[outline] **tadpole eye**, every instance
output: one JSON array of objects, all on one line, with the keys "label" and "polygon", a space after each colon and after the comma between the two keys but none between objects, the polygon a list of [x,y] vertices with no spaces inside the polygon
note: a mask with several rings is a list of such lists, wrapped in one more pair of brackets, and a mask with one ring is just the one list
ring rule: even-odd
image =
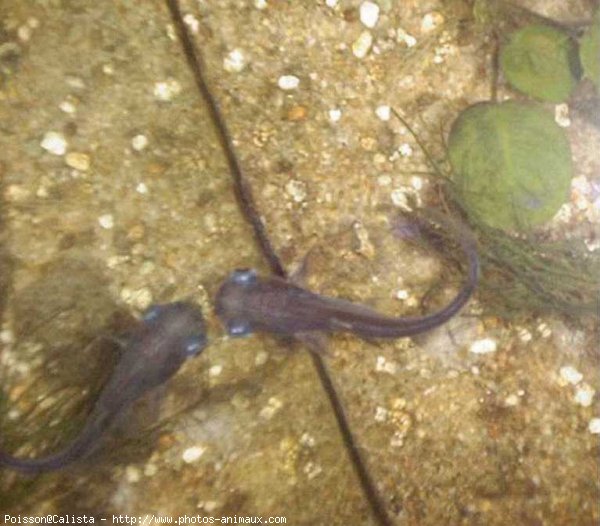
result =
[{"label": "tadpole eye", "polygon": [[163,310],[163,305],[152,305],[143,313],[142,318],[143,322],[151,322],[157,319],[160,315]]},{"label": "tadpole eye", "polygon": [[256,282],[257,278],[257,273],[255,269],[237,269],[232,272],[230,277],[231,281],[237,284],[242,285],[247,285]]},{"label": "tadpole eye", "polygon": [[232,320],[227,323],[227,331],[230,336],[235,337],[242,337],[250,335],[253,331],[250,322],[243,320]]},{"label": "tadpole eye", "polygon": [[185,345],[185,351],[188,356],[194,356],[198,354],[203,350],[206,345],[206,337],[202,334],[197,334],[199,335],[194,335],[188,338],[184,345]]}]

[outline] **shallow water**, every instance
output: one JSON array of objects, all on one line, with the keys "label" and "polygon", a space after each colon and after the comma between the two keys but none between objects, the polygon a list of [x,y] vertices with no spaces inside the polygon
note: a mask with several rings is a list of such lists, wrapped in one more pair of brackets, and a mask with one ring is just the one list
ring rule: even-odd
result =
[{"label": "shallow water", "polygon": [[[198,95],[162,1],[122,2],[4,0],[0,7],[4,30],[0,35],[0,145],[2,149],[2,266],[5,285],[2,340],[3,432],[12,449],[37,444],[40,451],[61,443],[80,424],[83,403],[110,370],[112,346],[95,341],[153,302],[189,297],[203,304],[213,342],[201,357],[189,363],[166,387],[160,400],[149,400],[135,411],[135,423],[96,458],[67,472],[27,480],[6,472],[0,473],[0,508],[11,513],[113,515],[284,516],[289,524],[370,524],[372,520],[308,355],[297,345],[260,335],[241,340],[227,340],[210,307],[218,283],[236,266],[266,269],[233,196],[230,177],[204,104]],[[455,291],[461,277],[438,256],[392,237],[388,221],[407,198],[431,200],[427,177],[412,173],[427,169],[417,146],[400,123],[386,119],[384,105],[400,109],[432,147],[462,108],[489,95],[488,47],[475,29],[458,29],[456,5],[433,2],[382,2],[373,46],[362,59],[351,48],[365,30],[353,1],[338,4],[271,1],[261,10],[261,2],[181,2],[207,63],[211,85],[222,107],[269,232],[288,269],[308,260],[308,283],[314,290],[364,301],[390,313],[413,313],[432,285],[450,284],[433,298],[439,305]],[[476,300],[446,327],[413,341],[365,342],[347,335],[331,338],[327,360],[372,473],[397,524],[595,524],[599,521],[598,436],[588,429],[598,410],[597,339],[592,331],[575,330],[559,319],[533,319],[516,327],[492,316],[482,317]],[[579,174],[598,179],[597,134],[576,122],[569,131]],[[569,12],[547,5],[549,16],[586,13],[584,2],[573,2]],[[286,74],[300,79],[295,89],[281,89]],[[150,433],[159,409],[166,426]],[[474,341],[482,349],[496,349],[484,355],[470,352]],[[417,42],[398,37],[398,27]]]}]

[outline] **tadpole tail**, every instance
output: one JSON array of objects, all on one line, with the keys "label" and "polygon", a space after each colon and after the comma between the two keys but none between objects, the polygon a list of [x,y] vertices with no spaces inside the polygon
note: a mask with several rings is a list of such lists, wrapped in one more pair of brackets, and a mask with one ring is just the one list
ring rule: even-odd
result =
[{"label": "tadpole tail", "polygon": [[[216,100],[209,89],[204,76],[204,63],[184,23],[178,0],[166,0],[176,30],[189,66],[193,73],[196,84],[207,105],[218,132],[220,142],[227,159],[234,182],[235,192],[243,214],[252,227],[260,248],[268,263],[273,274],[287,279],[287,273],[270,240],[260,217],[249,186],[246,182],[228,130]],[[345,446],[373,514],[380,526],[391,526],[392,522],[387,513],[386,507],[373,482],[352,432],[342,404],[325,363],[317,348],[308,347],[321,384],[336,418],[337,424]]]},{"label": "tadpole tail", "polygon": [[197,86],[208,107],[212,119],[217,129],[217,134],[234,180],[234,190],[244,216],[251,225],[256,239],[273,273],[282,277],[286,276],[285,270],[272,245],[258,211],[251,190],[244,177],[242,169],[234,149],[232,139],[220,109],[218,103],[208,87],[204,74],[205,68],[203,60],[187,30],[179,5],[178,0],[166,0],[173,22],[189,66],[193,74]]}]

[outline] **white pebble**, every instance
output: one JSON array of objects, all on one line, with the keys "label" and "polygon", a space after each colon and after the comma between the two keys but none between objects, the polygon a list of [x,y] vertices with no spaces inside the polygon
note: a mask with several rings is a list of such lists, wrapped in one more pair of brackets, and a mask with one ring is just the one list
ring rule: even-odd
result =
[{"label": "white pebble", "polygon": [[270,419],[282,408],[283,404],[280,400],[274,397],[272,397],[268,400],[268,404],[260,410],[259,415],[262,418],[268,420]]},{"label": "white pebble", "polygon": [[110,214],[104,214],[99,217],[98,218],[98,222],[101,227],[108,230],[113,228],[114,226],[114,217]]},{"label": "white pebble", "polygon": [[181,92],[181,86],[177,80],[171,78],[164,81],[156,82],[154,86],[154,91],[153,91],[155,98],[161,101],[169,101]]},{"label": "white pebble", "polygon": [[64,100],[66,101],[62,101],[59,105],[59,108],[65,113],[70,114],[74,114],[76,111],[76,106],[71,102],[67,100]]},{"label": "white pebble", "polygon": [[192,14],[188,14],[184,15],[183,20],[185,23],[189,28],[191,32],[195,34],[198,33],[199,27],[199,22],[197,18]]},{"label": "white pebble", "polygon": [[146,136],[142,134],[138,134],[133,137],[131,141],[132,148],[136,151],[141,151],[146,148],[149,142],[147,137]]},{"label": "white pebble", "polygon": [[360,6],[359,12],[360,20],[366,27],[370,28],[374,28],[378,21],[380,9],[376,3],[366,0]]},{"label": "white pebble", "polygon": [[298,88],[300,82],[299,78],[293,75],[282,75],[278,80],[278,84],[279,88],[286,91],[293,90]]},{"label": "white pebble", "polygon": [[136,187],[136,191],[141,194],[146,194],[148,193],[148,189],[147,185],[143,182],[140,182]]},{"label": "white pebble", "polygon": [[379,105],[375,110],[376,116],[382,121],[389,121],[391,116],[391,110],[390,106],[386,105]]},{"label": "white pebble", "polygon": [[407,290],[403,289],[400,289],[396,291],[395,296],[398,300],[404,301],[408,299],[409,297],[409,293]]},{"label": "white pebble", "polygon": [[317,464],[313,462],[309,462],[304,466],[303,470],[309,480],[311,480],[317,476],[322,472],[322,467]]},{"label": "white pebble", "polygon": [[589,385],[585,383],[580,384],[582,385],[577,386],[574,397],[574,402],[583,407],[588,407],[592,404],[593,398],[595,394],[595,390]]},{"label": "white pebble", "polygon": [[327,6],[333,9],[334,8],[338,5],[338,0],[326,0],[326,2],[325,2]]},{"label": "white pebble", "polygon": [[403,42],[409,49],[415,46],[417,42],[416,38],[408,33],[402,28],[398,28],[396,31],[396,39],[399,43]]},{"label": "white pebble", "polygon": [[486,354],[495,352],[497,349],[497,345],[496,341],[490,338],[483,338],[485,339],[478,340],[472,343],[469,349],[470,352],[476,354]]},{"label": "white pebble", "polygon": [[254,362],[256,366],[261,366],[265,364],[268,360],[269,354],[265,351],[259,351],[255,357],[255,361]]},{"label": "white pebble", "polygon": [[404,190],[402,189],[394,189],[390,195],[392,202],[395,206],[403,209],[409,211],[410,207],[408,203],[408,199]]},{"label": "white pebble", "polygon": [[215,365],[214,365],[209,368],[209,376],[211,377],[215,377],[219,376],[222,372],[223,368],[223,366],[219,364]]},{"label": "white pebble", "polygon": [[228,72],[232,73],[236,73],[241,71],[245,68],[246,64],[246,60],[244,54],[240,49],[236,48],[229,52],[224,59],[223,64],[224,69]]},{"label": "white pebble", "polygon": [[129,483],[136,483],[140,480],[141,476],[140,471],[137,467],[133,466],[127,466],[125,470],[125,472],[126,478]]},{"label": "white pebble", "polygon": [[390,175],[384,174],[377,177],[377,183],[381,186],[388,186],[392,184],[392,179]]},{"label": "white pebble", "polygon": [[568,127],[571,125],[571,121],[569,117],[569,108],[568,104],[564,103],[563,104],[559,104],[555,106],[555,121],[559,126],[564,127]]},{"label": "white pebble", "polygon": [[262,10],[267,8],[268,4],[267,5],[267,0],[254,0],[254,7],[257,9]]},{"label": "white pebble", "polygon": [[183,451],[182,458],[184,462],[189,464],[194,462],[201,458],[205,452],[205,448],[198,446],[194,446],[189,448],[188,448]]},{"label": "white pebble", "polygon": [[64,155],[67,149],[67,142],[65,138],[60,132],[50,131],[45,134],[41,143],[41,147],[47,151],[55,155]]},{"label": "white pebble", "polygon": [[361,59],[365,57],[368,53],[372,45],[373,41],[373,37],[369,31],[363,31],[356,40],[352,43],[352,51],[355,57]]},{"label": "white pebble", "polygon": [[335,123],[339,121],[340,120],[342,115],[342,111],[338,108],[333,108],[328,111],[328,115],[331,122]]},{"label": "white pebble", "polygon": [[600,434],[600,418],[596,417],[590,420],[588,425],[588,429],[590,433],[595,434]]},{"label": "white pebble", "polygon": [[305,431],[300,438],[300,444],[301,444],[306,447],[314,447],[316,442],[315,438],[311,435]]},{"label": "white pebble", "polygon": [[444,20],[442,14],[435,12],[427,13],[423,18],[421,24],[421,31],[425,33],[429,32],[437,28]]},{"label": "white pebble", "polygon": [[513,407],[518,405],[519,403],[519,397],[515,394],[511,394],[506,397],[505,402],[505,406],[508,407]]},{"label": "white pebble", "polygon": [[560,368],[559,373],[561,377],[565,382],[575,385],[579,383],[583,379],[583,375],[577,370],[571,366],[564,366]]},{"label": "white pebble", "polygon": [[389,374],[395,374],[397,369],[396,363],[392,361],[388,361],[382,356],[378,356],[376,359],[375,371],[380,372],[385,372]]},{"label": "white pebble", "polygon": [[411,145],[407,143],[402,143],[398,149],[398,151],[402,157],[408,157],[412,155],[413,151]]},{"label": "white pebble", "polygon": [[375,421],[380,422],[384,422],[388,419],[389,411],[383,407],[379,406],[376,409],[375,414],[375,418],[374,416]]},{"label": "white pebble", "polygon": [[423,180],[421,177],[417,176],[413,176],[412,178],[411,176],[411,186],[417,191],[421,190],[423,187]]},{"label": "white pebble", "polygon": [[285,189],[288,194],[292,197],[293,201],[300,203],[306,200],[307,195],[306,186],[303,182],[296,180],[291,180],[285,185]]}]

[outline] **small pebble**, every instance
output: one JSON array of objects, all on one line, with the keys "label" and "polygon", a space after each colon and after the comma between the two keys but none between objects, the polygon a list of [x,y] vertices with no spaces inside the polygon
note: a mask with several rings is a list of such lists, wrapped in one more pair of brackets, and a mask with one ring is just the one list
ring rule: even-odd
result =
[{"label": "small pebble", "polygon": [[411,35],[401,28],[396,29],[396,40],[400,43],[404,43],[409,49],[415,46],[417,42],[417,39]]},{"label": "small pebble", "polygon": [[381,186],[388,186],[392,184],[392,179],[390,175],[384,174],[377,177],[377,183]]},{"label": "small pebble", "polygon": [[67,142],[65,138],[60,132],[50,131],[45,134],[41,143],[41,147],[52,154],[61,156],[65,154],[67,149]]},{"label": "small pebble", "polygon": [[371,29],[375,27],[378,21],[380,9],[376,3],[366,0],[360,5],[359,14],[360,20],[362,24]]},{"label": "small pebble", "polygon": [[199,22],[197,18],[192,14],[187,14],[183,16],[183,20],[184,22],[188,27],[192,33],[197,34],[199,29]]},{"label": "small pebble", "polygon": [[378,372],[384,372],[390,374],[395,374],[397,370],[396,362],[386,360],[384,356],[378,356],[376,360],[375,370]]},{"label": "small pebble", "polygon": [[298,88],[300,82],[299,78],[293,75],[284,75],[278,78],[278,85],[281,90],[288,91],[293,90]]},{"label": "small pebble", "polygon": [[195,462],[201,458],[205,452],[205,448],[198,446],[194,446],[189,448],[188,448],[183,451],[182,458],[185,463],[190,464]]},{"label": "small pebble", "polygon": [[138,483],[141,477],[140,471],[137,467],[133,466],[127,466],[125,470],[126,478],[129,483]]},{"label": "small pebble", "polygon": [[136,191],[141,194],[147,194],[148,192],[148,188],[146,184],[142,182],[140,182],[136,187]]},{"label": "small pebble", "polygon": [[142,134],[137,134],[139,135],[136,135],[132,138],[131,143],[132,148],[136,151],[141,151],[146,148],[149,142],[147,137],[146,136]]},{"label": "small pebble", "polygon": [[563,104],[559,104],[555,106],[555,122],[560,126],[565,128],[571,126],[571,121],[569,117],[569,108],[568,104],[564,103]]},{"label": "small pebble", "polygon": [[267,8],[268,4],[267,5],[267,0],[254,0],[254,7],[257,9],[262,10]]},{"label": "small pebble", "polygon": [[402,157],[408,157],[412,155],[413,151],[411,145],[407,143],[402,143],[398,149],[398,151]]},{"label": "small pebble", "polygon": [[421,190],[423,187],[423,180],[421,177],[417,176],[413,176],[412,178],[411,176],[411,186],[417,191]]},{"label": "small pebble", "polygon": [[98,222],[101,227],[108,230],[113,228],[114,226],[114,217],[110,214],[104,214],[99,217],[98,218]]},{"label": "small pebble", "polygon": [[518,405],[519,403],[519,397],[515,394],[511,394],[505,398],[505,406],[508,407],[513,407]]},{"label": "small pebble", "polygon": [[484,339],[478,340],[472,343],[469,349],[470,352],[476,354],[486,354],[495,352],[497,349],[497,345],[496,341],[490,338],[486,338]]},{"label": "small pebble", "polygon": [[304,120],[307,114],[307,110],[305,106],[295,105],[289,109],[287,115],[287,119],[291,122]]},{"label": "small pebble", "polygon": [[408,291],[403,289],[399,289],[395,294],[395,297],[400,300],[403,301],[407,300],[409,297],[409,293]]},{"label": "small pebble", "polygon": [[59,104],[59,109],[65,113],[69,114],[73,114],[76,112],[76,108],[75,104],[70,101],[67,100],[63,101]]},{"label": "small pebble", "polygon": [[589,385],[585,383],[581,383],[583,384],[578,385],[575,392],[574,399],[575,403],[583,407],[588,407],[592,404],[593,398],[595,394],[595,390]]},{"label": "small pebble", "polygon": [[255,358],[254,362],[256,366],[261,366],[265,364],[268,360],[269,354],[265,351],[259,351],[255,357]]},{"label": "small pebble", "polygon": [[177,80],[171,78],[164,81],[157,82],[155,83],[153,92],[156,99],[160,101],[170,101],[177,95],[181,92],[181,86]]},{"label": "small pebble", "polygon": [[322,467],[317,464],[313,462],[309,462],[304,466],[303,470],[309,480],[312,480],[322,472]]},{"label": "small pebble", "polygon": [[262,418],[268,420],[270,419],[282,408],[283,404],[280,400],[272,396],[269,400],[267,405],[260,410],[259,415]]},{"label": "small pebble", "polygon": [[308,433],[304,432],[300,438],[300,442],[303,446],[310,447],[310,448],[314,447],[316,442],[313,436]]},{"label": "small pebble", "polygon": [[600,434],[600,418],[596,417],[590,420],[588,425],[588,429],[590,433],[595,434]]},{"label": "small pebble", "polygon": [[394,189],[390,195],[392,202],[395,206],[408,211],[411,209],[408,203],[408,199],[404,190],[402,189]]},{"label": "small pebble", "polygon": [[377,117],[382,121],[389,121],[391,116],[391,110],[390,106],[386,105],[381,105],[376,108],[375,112]]},{"label": "small pebble", "polygon": [[307,196],[306,186],[303,182],[296,180],[290,180],[285,186],[286,193],[292,197],[293,201],[297,203],[301,203],[304,202]]},{"label": "small pebble", "polygon": [[571,366],[562,366],[559,371],[560,377],[566,382],[575,385],[579,383],[583,378],[583,375],[577,370]]},{"label": "small pebble", "polygon": [[440,13],[436,12],[432,12],[426,14],[423,18],[421,24],[421,31],[424,33],[430,32],[440,26],[444,21],[444,17]]},{"label": "small pebble", "polygon": [[245,68],[246,64],[246,60],[244,54],[240,49],[236,48],[229,52],[224,59],[223,64],[224,69],[228,72],[232,73],[236,73],[241,71]]},{"label": "small pebble", "polygon": [[364,58],[368,53],[371,48],[373,41],[373,37],[369,31],[363,31],[356,40],[352,43],[352,51],[354,56],[360,59]]},{"label": "small pebble", "polygon": [[341,118],[342,114],[342,111],[338,108],[333,108],[328,111],[328,116],[331,122],[334,123],[338,122]]},{"label": "small pebble", "polygon": [[209,368],[209,376],[215,378],[213,377],[217,377],[222,373],[223,367],[223,366],[219,364],[215,365],[214,365]]},{"label": "small pebble", "polygon": [[378,422],[384,422],[388,419],[389,411],[383,407],[379,406],[376,409],[374,419]]},{"label": "small pebble", "polygon": [[69,152],[65,157],[65,163],[70,167],[80,171],[87,171],[90,166],[90,158],[88,154],[80,152]]},{"label": "small pebble", "polygon": [[338,5],[338,0],[326,0],[325,2],[327,6],[333,9],[334,8]]}]

